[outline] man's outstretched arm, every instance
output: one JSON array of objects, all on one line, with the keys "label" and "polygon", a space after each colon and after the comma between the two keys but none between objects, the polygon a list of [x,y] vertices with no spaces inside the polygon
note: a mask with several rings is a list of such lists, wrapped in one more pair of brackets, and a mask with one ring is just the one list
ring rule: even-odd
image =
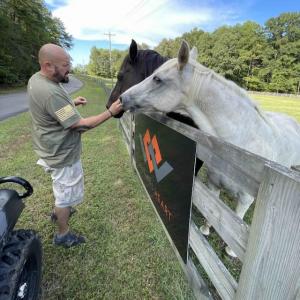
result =
[{"label": "man's outstretched arm", "polygon": [[77,122],[70,127],[73,129],[78,130],[84,132],[88,130],[96,127],[118,113],[122,110],[122,105],[120,101],[121,100],[118,100],[112,104],[109,109],[97,115],[88,117],[86,118],[82,118]]}]

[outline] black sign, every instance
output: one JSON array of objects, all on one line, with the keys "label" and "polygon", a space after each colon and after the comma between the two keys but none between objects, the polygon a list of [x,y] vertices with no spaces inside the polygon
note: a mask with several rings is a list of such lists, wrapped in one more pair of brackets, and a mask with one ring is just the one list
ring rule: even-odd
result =
[{"label": "black sign", "polygon": [[194,173],[196,147],[196,143],[165,125],[160,123],[145,115],[138,113],[135,117],[135,157],[137,169],[141,177],[151,199],[160,217],[184,262],[187,263],[188,238],[190,217],[191,213],[191,202]]}]

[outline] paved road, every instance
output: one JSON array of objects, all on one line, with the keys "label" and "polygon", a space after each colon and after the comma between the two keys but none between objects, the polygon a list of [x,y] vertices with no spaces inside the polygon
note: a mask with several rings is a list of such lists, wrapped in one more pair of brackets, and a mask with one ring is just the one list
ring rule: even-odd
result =
[{"label": "paved road", "polygon": [[[28,110],[28,101],[27,92],[17,92],[19,93],[14,93],[2,95],[0,95],[0,121],[1,121],[10,117],[26,111]],[[70,93],[71,93],[81,88],[82,84],[82,82],[76,78],[72,76],[70,76],[70,80],[68,84],[64,84],[65,89]]]}]

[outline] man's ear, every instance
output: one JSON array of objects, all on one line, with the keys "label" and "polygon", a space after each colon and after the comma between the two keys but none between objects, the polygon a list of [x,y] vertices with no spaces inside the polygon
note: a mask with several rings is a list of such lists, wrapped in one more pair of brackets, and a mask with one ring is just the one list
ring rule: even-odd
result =
[{"label": "man's ear", "polygon": [[50,74],[54,72],[55,70],[54,64],[50,61],[45,61],[43,64],[45,70]]}]

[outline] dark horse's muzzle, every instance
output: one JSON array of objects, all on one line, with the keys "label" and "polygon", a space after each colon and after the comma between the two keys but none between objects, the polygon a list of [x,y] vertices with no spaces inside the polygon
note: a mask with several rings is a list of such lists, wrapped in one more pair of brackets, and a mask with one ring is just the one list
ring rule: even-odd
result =
[{"label": "dark horse's muzzle", "polygon": [[[123,110],[117,114],[112,117],[116,118],[117,118],[117,119],[122,117],[125,111]],[[106,109],[109,109],[110,106],[107,104],[106,105]],[[121,104],[122,102],[120,98]]]}]

